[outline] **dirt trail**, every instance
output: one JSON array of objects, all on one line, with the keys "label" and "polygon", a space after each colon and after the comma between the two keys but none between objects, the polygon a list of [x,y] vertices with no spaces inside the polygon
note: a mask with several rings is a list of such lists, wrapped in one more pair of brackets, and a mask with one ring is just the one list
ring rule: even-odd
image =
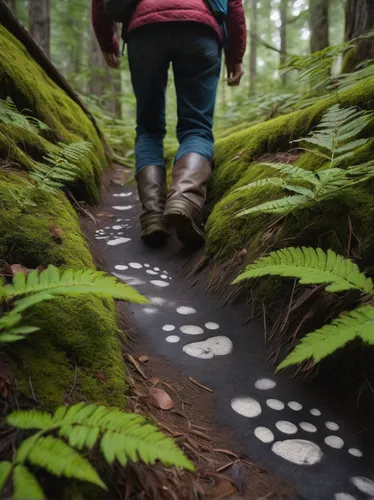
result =
[{"label": "dirt trail", "polygon": [[[224,306],[223,301],[205,295],[206,277],[203,272],[199,280],[188,280],[185,276],[190,256],[186,255],[174,238],[166,248],[156,250],[147,248],[139,241],[137,216],[139,203],[134,184],[113,185],[104,193],[102,205],[96,210],[97,222],[92,238],[99,252],[104,257],[107,270],[134,287],[149,298],[152,304],[147,306],[130,305],[135,332],[135,353],[150,357],[152,377],[163,378],[183,389],[190,376],[214,392],[205,391],[196,386],[189,389],[191,416],[195,425],[203,426],[207,419],[211,432],[227,446],[246,453],[250,460],[294,486],[301,498],[312,500],[349,500],[374,498],[374,474],[372,466],[372,451],[365,446],[365,435],[359,433],[342,405],[334,405],[330,399],[314,390],[302,380],[292,381],[282,375],[275,376],[271,367],[264,362],[266,356],[261,328],[258,324],[243,325],[249,312],[244,309]],[[260,496],[271,499],[276,481],[268,475],[268,490]],[[295,498],[292,488],[284,491],[283,498]],[[258,498],[260,493],[254,489],[246,498]]]}]

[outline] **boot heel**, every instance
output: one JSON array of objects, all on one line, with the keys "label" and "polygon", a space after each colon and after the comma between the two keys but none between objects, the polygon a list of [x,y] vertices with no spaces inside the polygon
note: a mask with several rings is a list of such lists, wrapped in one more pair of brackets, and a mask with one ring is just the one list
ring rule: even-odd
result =
[{"label": "boot heel", "polygon": [[177,200],[171,200],[167,205],[164,214],[165,222],[168,228],[175,229],[178,238],[186,247],[195,248],[199,248],[204,244],[205,240],[204,232],[202,228],[199,228],[195,222],[191,212],[186,205],[186,202]]}]

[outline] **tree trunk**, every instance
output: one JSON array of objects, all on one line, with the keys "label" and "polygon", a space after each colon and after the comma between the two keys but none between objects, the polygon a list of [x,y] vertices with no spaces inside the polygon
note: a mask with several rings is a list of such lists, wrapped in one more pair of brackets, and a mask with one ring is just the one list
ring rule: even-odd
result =
[{"label": "tree trunk", "polygon": [[309,16],[310,24],[311,37],[310,40],[310,49],[311,53],[319,51],[329,46],[329,0],[310,0],[310,5],[309,9],[310,17]]},{"label": "tree trunk", "polygon": [[[287,49],[287,28],[288,6],[288,0],[280,0],[280,18],[281,22],[280,31],[280,64],[284,63],[286,59]],[[285,84],[287,79],[286,74],[282,74],[282,83]]]},{"label": "tree trunk", "polygon": [[249,63],[249,94],[254,96],[255,91],[257,71],[257,42],[256,38],[257,30],[257,0],[250,0],[250,31],[251,29],[250,38]]},{"label": "tree trunk", "polygon": [[50,0],[29,0],[29,28],[31,35],[43,50],[49,58],[50,54]]},{"label": "tree trunk", "polygon": [[[347,0],[345,17],[346,27],[345,32],[346,40],[353,40],[366,32],[374,29],[374,0]],[[356,61],[358,63],[365,60],[374,58],[374,40],[372,39],[364,39],[357,42]]]}]

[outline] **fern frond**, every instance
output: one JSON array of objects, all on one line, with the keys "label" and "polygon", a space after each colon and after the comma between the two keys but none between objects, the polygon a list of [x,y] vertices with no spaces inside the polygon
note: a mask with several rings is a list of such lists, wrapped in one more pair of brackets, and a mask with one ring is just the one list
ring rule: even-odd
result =
[{"label": "fern frond", "polygon": [[33,117],[27,116],[21,113],[17,108],[13,101],[9,97],[6,99],[0,99],[0,124],[16,126],[25,129],[34,133],[38,133],[38,129],[49,129],[49,127],[45,124],[39,120]]},{"label": "fern frond", "polygon": [[[50,265],[47,269],[39,273],[36,271],[31,271],[27,277],[22,273],[17,273],[13,279],[13,283],[5,286],[4,289],[5,293],[8,298],[20,297],[29,294],[36,294],[29,298],[30,303],[27,303],[27,307],[43,300],[47,300],[57,295],[76,295],[90,293],[104,297],[112,297],[116,299],[129,301],[137,303],[148,303],[148,300],[131,287],[119,281],[113,276],[109,276],[102,272],[91,270],[79,270],[75,271],[70,269],[60,273],[59,269]],[[19,311],[24,303],[19,300],[15,304]]]},{"label": "fern frond", "polygon": [[67,183],[75,180],[80,170],[79,163],[85,155],[87,155],[92,147],[90,143],[83,141],[66,145],[59,142],[61,148],[58,154],[51,152],[43,157],[44,163],[37,163],[34,171],[30,172],[30,178],[36,182],[35,188],[53,193]]},{"label": "fern frond", "polygon": [[238,276],[234,283],[240,282],[245,279],[255,278],[268,275],[273,275],[297,278],[301,284],[326,284],[326,292],[339,292],[353,289],[357,289],[367,293],[374,293],[373,283],[371,279],[366,277],[352,261],[341,256],[330,250],[326,252],[319,248],[316,249],[308,247],[289,247],[276,251],[272,252],[267,256],[261,258],[254,263],[248,266],[243,273]]},{"label": "fern frond", "polygon": [[94,405],[77,404],[65,409],[64,407],[57,410],[53,418],[53,425],[61,426],[59,433],[68,439],[70,445],[82,449],[86,447],[91,449],[96,442],[95,438],[98,434],[102,434],[100,447],[108,463],[112,463],[116,459],[124,466],[128,460],[136,462],[139,456],[142,461],[148,464],[153,464],[157,459],[166,465],[173,465],[193,470],[193,466],[177,446],[172,439],[165,437],[155,426],[150,425],[141,415],[125,413],[118,409]]},{"label": "fern frond", "polygon": [[0,464],[0,495],[7,481],[12,470],[12,463],[11,463],[7,461],[1,461]]},{"label": "fern frond", "polygon": [[16,465],[13,474],[13,493],[12,500],[45,500],[46,498],[43,491],[36,478],[31,472],[28,468],[22,465]]},{"label": "fern frond", "polygon": [[0,319],[0,343],[14,342],[15,341],[24,339],[27,334],[33,333],[39,330],[39,328],[26,325],[24,326],[19,326],[20,321],[21,323],[22,317],[20,313],[14,309],[8,313],[4,314]]},{"label": "fern frond", "polygon": [[7,423],[12,426],[17,428],[26,430],[35,429],[51,429],[53,420],[52,417],[49,413],[36,410],[27,411],[23,411],[19,410],[11,413],[7,418]]},{"label": "fern frond", "polygon": [[241,217],[249,214],[260,213],[276,213],[280,214],[284,213],[288,213],[304,207],[308,205],[311,201],[309,197],[304,195],[295,195],[293,196],[289,196],[263,203],[259,205],[242,210],[235,214],[235,217]]},{"label": "fern frond", "polygon": [[320,123],[317,127],[310,135],[299,140],[316,146],[328,152],[331,166],[335,166],[352,157],[357,149],[367,143],[370,139],[358,139],[354,140],[359,133],[370,124],[374,116],[372,112],[361,111],[354,107],[346,108],[341,108],[338,103],[327,110],[323,116]]},{"label": "fern frond", "polygon": [[292,365],[311,359],[316,363],[320,361],[346,345],[349,342],[358,337],[368,344],[374,345],[374,306],[366,305],[344,314],[330,323],[317,330],[306,335],[284,361],[278,366],[277,371]]},{"label": "fern frond", "polygon": [[310,183],[313,185],[317,184],[314,173],[296,166],[296,165],[287,164],[279,163],[262,163],[261,165],[274,169],[283,173],[287,179],[291,179],[300,180],[300,179]]},{"label": "fern frond", "polygon": [[16,457],[16,462],[22,464],[26,462],[38,467],[42,467],[52,474],[61,477],[73,478],[92,483],[104,489],[107,489],[95,470],[88,461],[84,459],[81,455],[61,440],[51,436],[43,437],[33,436],[23,441],[17,452]]},{"label": "fern frond", "polygon": [[[27,460],[32,464],[45,467],[44,462],[38,462],[40,453],[46,448],[50,449],[61,446],[61,442],[66,446],[64,442],[58,440],[45,442],[40,433],[58,431],[60,437],[66,438],[70,446],[80,450],[93,448],[98,441],[100,441],[100,448],[108,463],[112,464],[116,460],[124,466],[129,460],[136,462],[140,459],[147,464],[152,464],[159,459],[163,464],[181,467],[190,470],[194,469],[193,465],[185,456],[172,439],[164,436],[158,428],[148,423],[145,418],[138,414],[126,413],[117,408],[109,408],[92,404],[79,403],[68,407],[64,406],[58,408],[52,417],[44,412],[30,411],[17,411],[8,416],[7,421],[12,426],[23,429],[40,429],[37,434],[23,442],[17,453],[17,459],[21,464]],[[58,475],[56,463],[50,471]],[[30,455],[35,449],[39,450],[37,455]],[[66,450],[61,450],[67,454]]]},{"label": "fern frond", "polygon": [[234,190],[233,192],[240,192],[250,190],[250,189],[263,187],[269,185],[283,187],[286,185],[286,181],[281,178],[277,177],[273,177],[271,178],[267,178],[261,179],[240,187]]}]

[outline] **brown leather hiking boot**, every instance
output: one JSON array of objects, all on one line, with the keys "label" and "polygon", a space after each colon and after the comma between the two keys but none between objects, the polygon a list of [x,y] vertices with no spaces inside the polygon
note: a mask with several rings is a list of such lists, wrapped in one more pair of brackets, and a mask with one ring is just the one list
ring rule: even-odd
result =
[{"label": "brown leather hiking boot", "polygon": [[212,170],[210,163],[201,155],[194,153],[189,153],[184,156],[175,163],[172,173],[172,181],[170,191],[167,200],[164,214],[167,225],[176,229],[178,239],[187,246],[197,247],[202,245],[204,242],[203,209],[206,198],[206,185]]},{"label": "brown leather hiking boot", "polygon": [[167,188],[166,187],[166,170],[158,166],[146,166],[140,170],[136,177],[138,188],[139,197],[142,205],[142,211],[140,215],[141,237],[145,243],[154,246],[161,246],[169,235],[163,216],[166,199]]}]

